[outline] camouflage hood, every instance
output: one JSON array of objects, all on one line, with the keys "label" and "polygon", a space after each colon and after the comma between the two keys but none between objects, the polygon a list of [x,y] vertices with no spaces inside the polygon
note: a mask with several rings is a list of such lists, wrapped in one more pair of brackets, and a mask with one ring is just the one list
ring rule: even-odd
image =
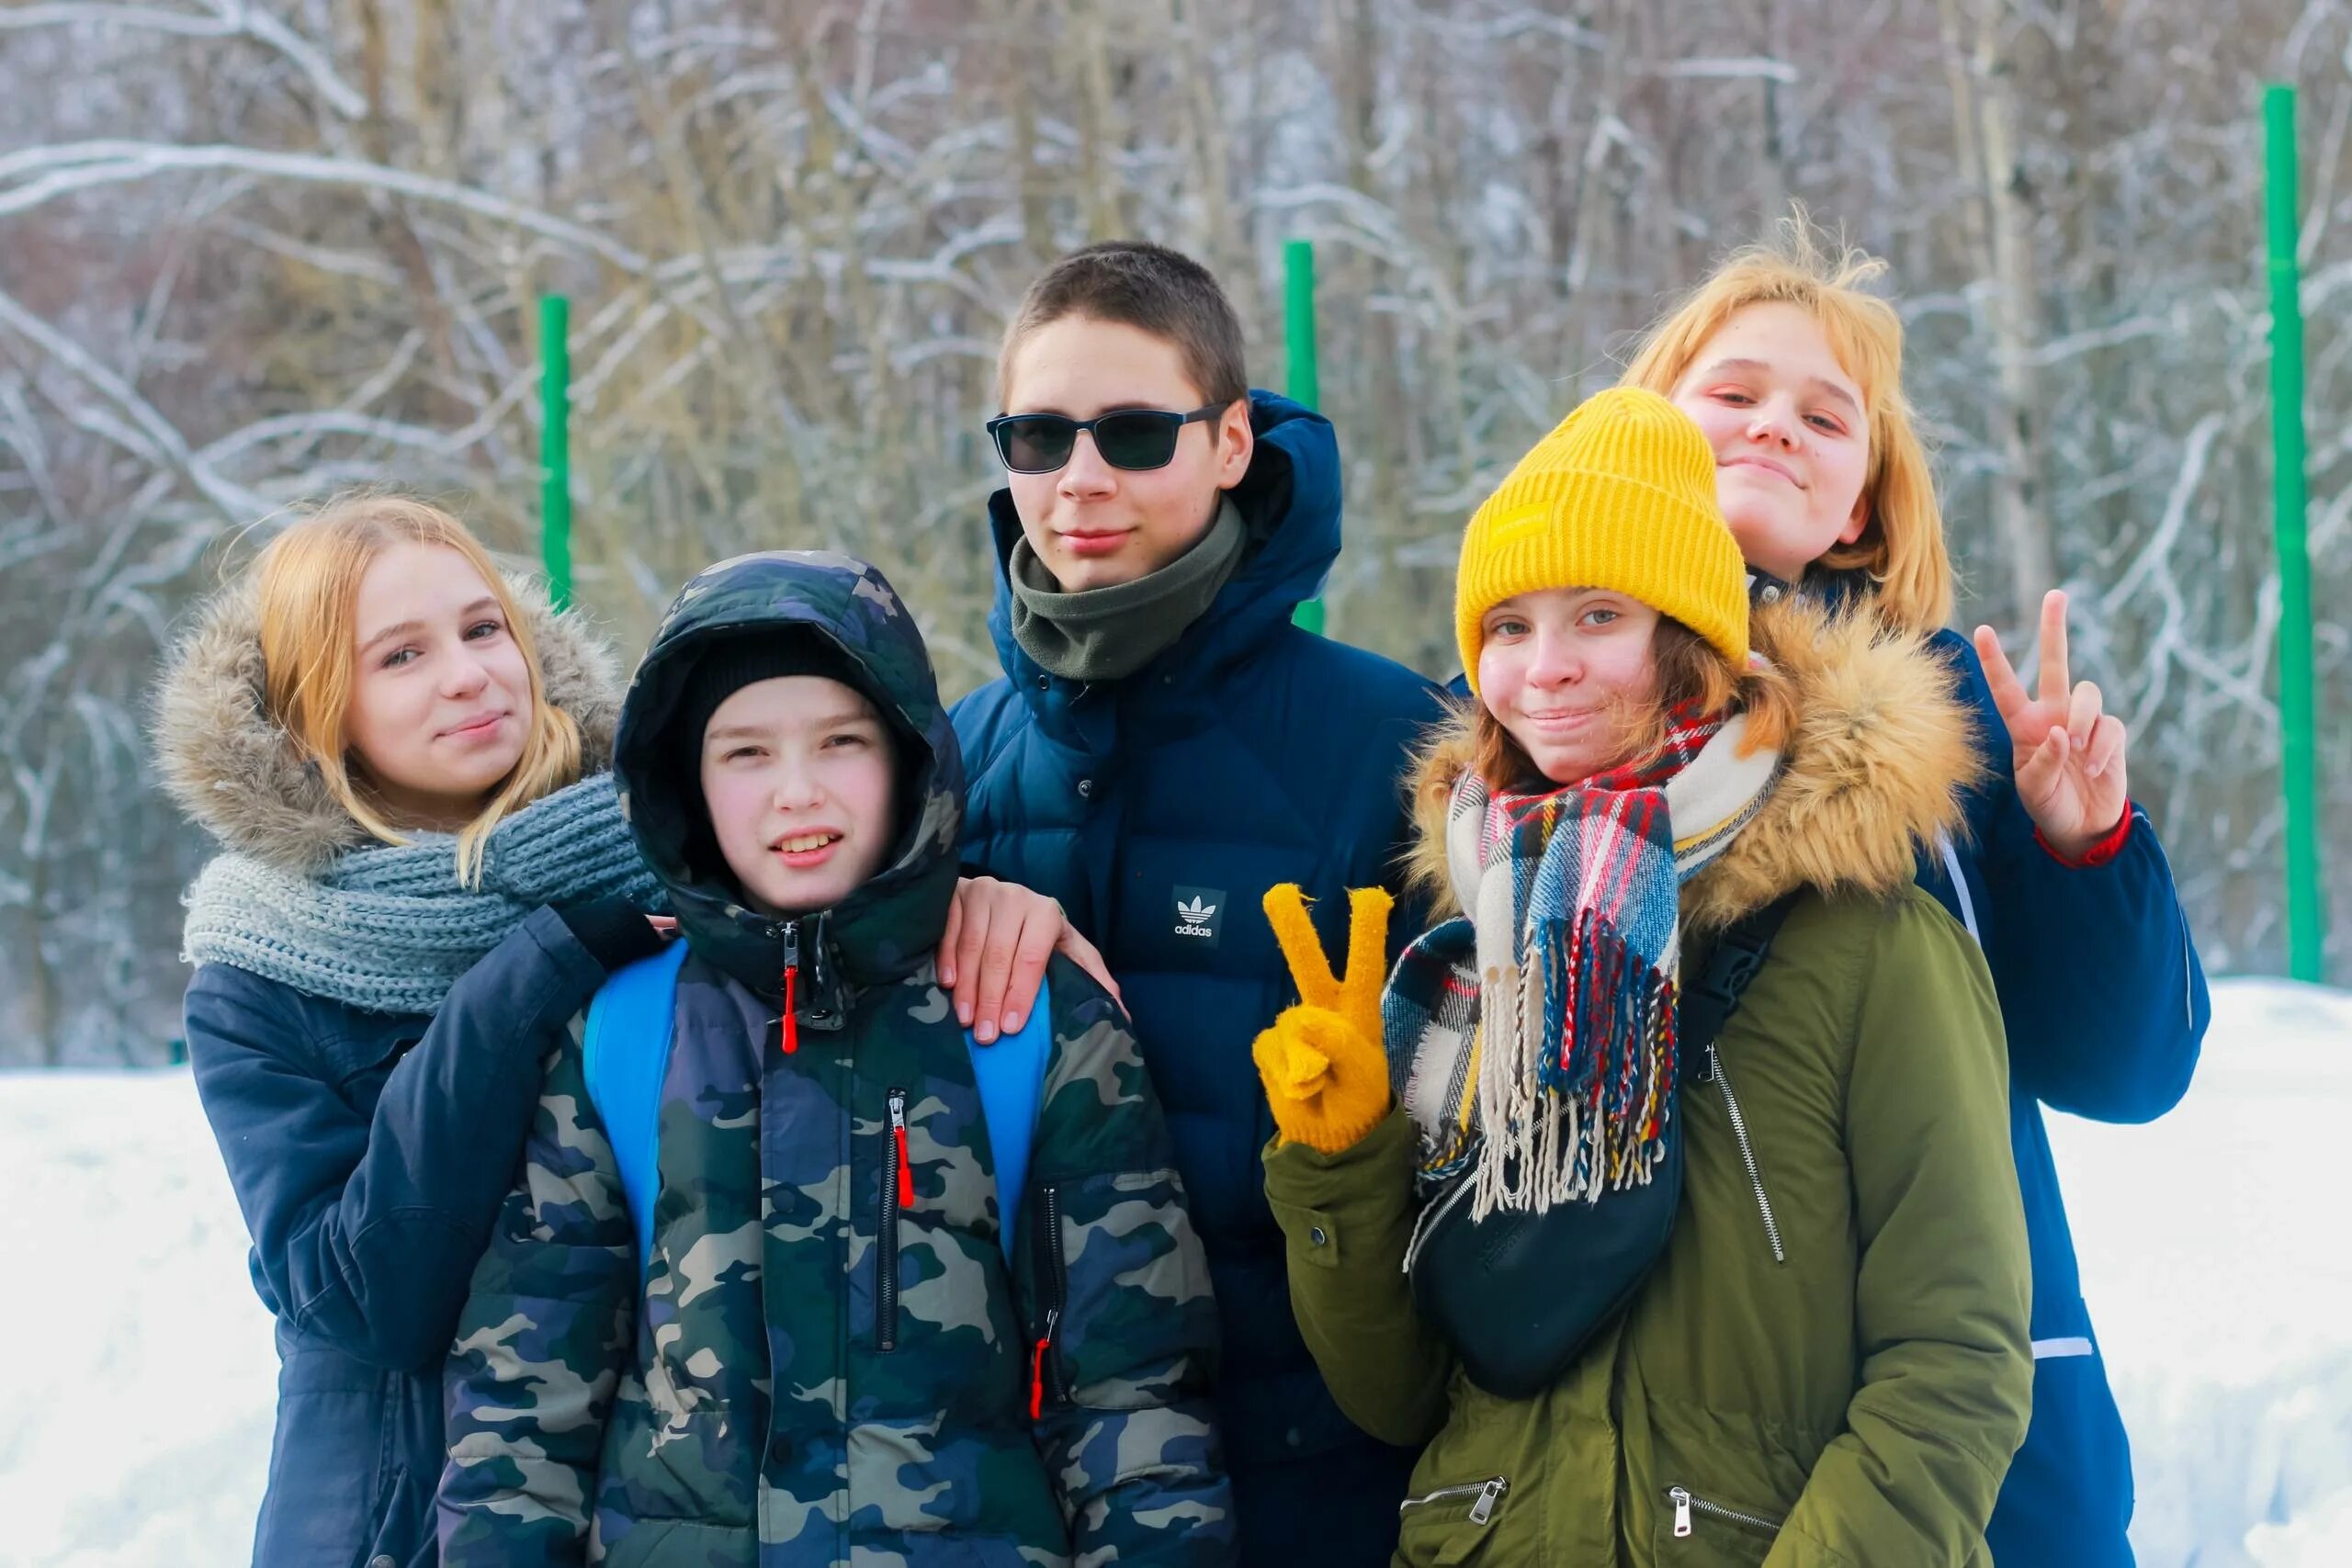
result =
[{"label": "camouflage hood", "polygon": [[[473,1277],[447,1371],[449,1462],[435,1496],[443,1568],[582,1562],[775,1568],[1230,1564],[1233,1513],[1207,1402],[1217,1345],[1215,1301],[1149,1072],[1114,1000],[1059,955],[1037,1006],[1051,1036],[1042,1062],[995,1054],[1037,1077],[1022,1179],[1000,1179],[976,1055],[930,964],[956,876],[963,767],[918,635],[899,598],[869,566],[840,556],[771,553],[714,566],[678,596],[623,706],[617,770],[642,851],[669,888],[692,945],[673,975],[653,1115],[623,1124],[590,1088],[582,1021],[503,1047],[551,1061],[523,1166]],[[821,637],[830,660],[904,731],[898,761],[903,837],[889,868],[818,916],[762,918],[690,872],[706,860],[687,716],[758,660],[737,660],[747,629],[759,640]],[[791,1031],[774,994],[787,947],[799,964]],[[619,1163],[630,1147],[652,1168],[631,1191]],[[699,694],[696,671],[725,653],[729,665]]]},{"label": "camouflage hood", "polygon": [[[791,926],[812,982],[805,1011],[842,1015],[831,984],[874,985],[911,974],[936,950],[956,884],[965,787],[960,750],[939,697],[926,647],[902,601],[875,567],[842,554],[776,551],[742,556],[707,568],[686,584],[671,605],[630,684],[621,713],[614,761],[624,807],[643,856],[667,889],[685,936],[703,956],[763,997],[780,990],[782,944]],[[901,837],[889,866],[837,906],[792,923],[748,909],[732,885],[693,865],[687,846],[703,812],[695,765],[700,739],[676,733],[680,700],[699,660],[720,640],[763,629],[811,631],[844,654],[912,757],[902,759]]]}]

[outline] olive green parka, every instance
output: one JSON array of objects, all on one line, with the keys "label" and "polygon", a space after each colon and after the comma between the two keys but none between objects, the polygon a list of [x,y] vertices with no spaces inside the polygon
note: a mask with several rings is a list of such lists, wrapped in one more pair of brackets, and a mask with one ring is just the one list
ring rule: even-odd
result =
[{"label": "olive green parka", "polygon": [[[1665,1255],[1627,1313],[1540,1396],[1506,1401],[1474,1386],[1416,1314],[1402,1263],[1416,1216],[1414,1128],[1398,1108],[1359,1144],[1333,1156],[1280,1140],[1266,1156],[1268,1197],[1284,1232],[1295,1312],[1339,1403],[1364,1428],[1395,1443],[1427,1443],[1404,1513],[1398,1563],[1642,1568],[1764,1563],[1773,1568],[1971,1568],[1989,1562],[1982,1533],[2030,1411],[2030,1263],[2007,1132],[2004,1035],[1985,964],[1964,931],[1911,881],[1915,852],[1957,821],[1955,793],[1969,774],[1964,723],[1940,667],[1917,641],[1793,608],[1759,620],[1758,641],[1791,678],[1800,714],[1770,801],[1727,851],[1683,887],[1684,942],[1697,953],[1740,914],[1804,889],[1719,1043],[1719,1072],[1682,1092],[1687,1171],[1678,1222]],[[1443,852],[1428,822],[1470,755],[1461,734],[1438,746],[1417,781],[1426,856]]]}]

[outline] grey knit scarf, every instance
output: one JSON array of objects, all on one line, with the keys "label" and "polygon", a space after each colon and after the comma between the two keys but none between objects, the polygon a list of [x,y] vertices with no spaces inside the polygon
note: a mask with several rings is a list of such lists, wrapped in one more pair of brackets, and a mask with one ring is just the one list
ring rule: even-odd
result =
[{"label": "grey knit scarf", "polygon": [[1248,542],[1248,528],[1228,497],[1205,534],[1177,559],[1137,580],[1108,587],[1063,592],[1024,537],[1015,540],[1010,561],[1012,633],[1018,645],[1047,672],[1071,681],[1116,681],[1132,674],[1172,645],[1206,611],[1239,565]]},{"label": "grey knit scarf", "polygon": [[288,985],[300,992],[387,1014],[429,1014],[438,1009],[454,982],[536,908],[617,894],[647,908],[660,908],[659,884],[642,863],[620,809],[611,774],[600,773],[549,795],[506,818],[488,836],[479,887],[468,889],[457,881],[455,835],[421,833],[407,846],[369,846],[345,852],[314,876],[303,876],[233,852],[209,862],[188,891],[184,958],[191,964],[220,963]]}]

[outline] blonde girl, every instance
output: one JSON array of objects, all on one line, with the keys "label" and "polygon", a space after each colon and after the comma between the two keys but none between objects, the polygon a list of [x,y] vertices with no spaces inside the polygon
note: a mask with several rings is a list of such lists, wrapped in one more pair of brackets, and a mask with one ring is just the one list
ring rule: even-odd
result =
[{"label": "blonde girl", "polygon": [[2003,1568],[2128,1568],[2132,1491],[2128,1449],[2085,1301],[2041,1112],[2043,1104],[2104,1122],[2145,1122],[2167,1111],[2187,1089],[2210,1013],[2205,982],[2162,846],[2126,789],[2127,731],[2091,682],[2068,680],[2065,594],[2053,589],[2042,605],[2039,681],[2025,686],[1987,626],[1968,640],[1949,630],[1955,584],[1928,457],[1903,386],[1903,329],[1895,306],[1871,288],[1884,273],[1880,261],[1825,243],[1799,212],[1766,244],[1736,253],[1645,334],[1623,379],[1669,398],[1702,426],[1714,457],[1719,502],[1760,593],[1864,605],[1895,626],[1927,634],[1959,675],[1986,784],[1968,795],[1966,823],[1921,859],[1917,878],[1981,942],[1997,988],[2009,1043],[2011,1142],[2029,1224],[2034,1269],[2033,1344],[2037,1368],[2032,1427],[2011,1469],[1987,1536]]}]

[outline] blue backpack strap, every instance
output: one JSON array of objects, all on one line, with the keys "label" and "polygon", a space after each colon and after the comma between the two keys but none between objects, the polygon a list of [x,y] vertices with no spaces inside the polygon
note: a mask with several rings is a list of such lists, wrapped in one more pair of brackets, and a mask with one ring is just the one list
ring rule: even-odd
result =
[{"label": "blue backpack strap", "polygon": [[687,951],[685,942],[673,939],[659,954],[631,964],[606,980],[590,1005],[583,1043],[583,1069],[587,1089],[615,1156],[637,1243],[640,1281],[650,1263],[654,1201],[658,1189],[658,1117],[672,1044],[673,1003],[678,976]]},{"label": "blue backpack strap", "polygon": [[1052,1040],[1050,994],[1042,980],[1033,1007],[1021,1031],[984,1046],[965,1032],[993,1158],[1000,1208],[1001,1246],[1009,1268],[1014,1259],[1015,1223],[1022,1205],[1032,1143],[1042,1105],[1044,1079]]}]

